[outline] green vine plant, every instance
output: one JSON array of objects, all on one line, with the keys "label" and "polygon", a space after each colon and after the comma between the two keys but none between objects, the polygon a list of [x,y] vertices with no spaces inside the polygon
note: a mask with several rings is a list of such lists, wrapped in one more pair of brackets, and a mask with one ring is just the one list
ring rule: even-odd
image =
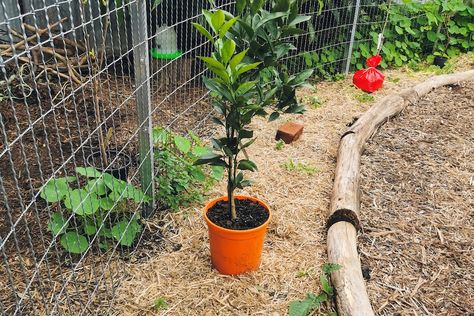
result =
[{"label": "green vine plant", "polygon": [[[237,0],[236,5],[241,17],[235,17],[228,12],[222,10],[208,11],[203,9],[203,14],[211,31],[196,22],[192,25],[212,43],[214,51],[210,56],[198,57],[205,63],[212,74],[212,78],[203,77],[203,82],[211,92],[213,106],[217,114],[212,120],[217,125],[223,127],[225,133],[223,137],[212,139],[213,151],[203,155],[194,163],[198,165],[205,164],[224,167],[227,172],[227,193],[229,209],[232,220],[237,219],[234,197],[235,188],[241,189],[252,184],[249,180],[245,179],[243,171],[257,171],[257,165],[247,157],[245,150],[255,141],[254,132],[248,127],[255,116],[268,116],[267,110],[272,109],[269,120],[277,119],[280,112],[300,113],[305,109],[297,103],[295,96],[296,87],[301,86],[311,74],[312,70],[294,75],[288,74],[281,61],[293,48],[291,44],[284,41],[283,34],[295,29],[298,24],[309,18],[297,14],[296,4],[288,0],[275,1],[273,7],[268,11],[263,9],[264,1]],[[241,152],[245,155],[245,159],[238,159]],[[260,75],[267,74],[265,78]]]},{"label": "green vine plant", "polygon": [[203,201],[203,194],[211,188],[214,183],[222,178],[224,170],[222,166],[212,166],[209,170],[199,166],[194,165],[200,156],[212,152],[211,148],[205,146],[202,140],[192,131],[188,131],[189,138],[176,134],[169,130],[161,127],[155,127],[153,130],[153,136],[155,151],[155,159],[158,172],[155,179],[157,186],[157,190],[155,193],[155,198],[161,208],[176,211],[182,206],[187,206],[193,203]]},{"label": "green vine plant", "polygon": [[[320,306],[333,300],[335,295],[333,287],[330,282],[330,273],[340,270],[342,266],[337,264],[331,263],[325,263],[322,268],[322,271],[320,275],[320,284],[323,292],[317,295],[313,293],[307,293],[305,299],[291,302],[289,306],[289,316],[306,316],[316,309],[320,308]],[[330,310],[329,315],[332,316],[337,316],[337,313],[327,304]]]},{"label": "green vine plant", "polygon": [[[41,190],[40,197],[49,203],[55,204],[60,210],[52,214],[48,223],[48,231],[58,238],[62,247],[67,251],[74,254],[81,254],[89,249],[91,241],[97,239],[99,249],[106,250],[111,246],[113,241],[117,242],[122,246],[131,247],[142,228],[139,215],[130,213],[128,210],[142,202],[148,202],[152,199],[147,196],[139,189],[123,180],[118,179],[107,173],[102,173],[91,167],[76,167],[77,176],[60,177],[48,181]],[[73,189],[72,183],[80,184]]]}]

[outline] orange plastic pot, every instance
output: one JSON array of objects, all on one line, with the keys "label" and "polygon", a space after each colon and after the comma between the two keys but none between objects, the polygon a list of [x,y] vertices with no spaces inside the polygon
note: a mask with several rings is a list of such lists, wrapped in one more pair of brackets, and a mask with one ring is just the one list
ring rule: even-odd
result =
[{"label": "orange plastic pot", "polygon": [[221,273],[227,275],[234,275],[257,270],[260,265],[263,246],[266,231],[271,218],[271,213],[267,204],[255,198],[244,196],[235,196],[235,199],[244,200],[249,200],[257,203],[264,207],[269,214],[268,219],[260,226],[252,229],[244,230],[235,230],[223,228],[211,222],[207,215],[208,211],[219,201],[227,201],[227,196],[220,197],[210,201],[204,208],[204,217],[208,226],[209,234],[211,257],[212,265]]}]

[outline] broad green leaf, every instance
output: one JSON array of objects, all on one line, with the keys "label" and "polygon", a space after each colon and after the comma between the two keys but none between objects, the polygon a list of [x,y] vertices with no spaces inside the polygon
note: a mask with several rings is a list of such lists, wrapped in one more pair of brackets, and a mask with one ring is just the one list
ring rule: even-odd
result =
[{"label": "broad green leaf", "polygon": [[237,75],[240,75],[251,70],[256,68],[257,67],[262,63],[260,62],[255,62],[257,63],[247,64],[241,64],[241,66],[240,67],[236,67],[237,73]]},{"label": "broad green leaf", "polygon": [[141,226],[137,220],[135,219],[129,221],[123,220],[113,226],[111,231],[114,238],[119,241],[120,245],[126,246],[128,247],[132,245],[137,235],[141,230]]},{"label": "broad green leaf", "polygon": [[274,112],[270,114],[268,121],[270,122],[276,120],[278,117],[279,119],[280,114],[278,112]]},{"label": "broad green leaf", "polygon": [[205,77],[203,77],[203,81],[206,87],[210,90],[215,92],[219,95],[223,97],[226,101],[232,102],[236,101],[232,94],[226,86],[216,81],[216,80]]},{"label": "broad green leaf", "polygon": [[251,11],[252,15],[256,14],[263,6],[265,2],[265,0],[251,0]]},{"label": "broad green leaf", "polygon": [[87,220],[89,221],[85,221],[84,226],[84,233],[89,236],[92,235],[96,234],[97,230],[96,224],[91,220]]},{"label": "broad green leaf", "polygon": [[174,138],[174,142],[176,146],[181,152],[185,154],[189,152],[191,148],[191,143],[187,138],[177,135]]},{"label": "broad green leaf", "polygon": [[236,46],[235,42],[231,39],[227,40],[225,40],[220,52],[221,54],[222,60],[224,63],[225,65],[231,59],[235,51],[235,46]]},{"label": "broad green leaf", "polygon": [[216,69],[225,71],[225,66],[221,63],[215,59],[211,57],[202,56],[198,56],[198,58],[205,62],[208,66],[216,68]]},{"label": "broad green leaf", "polygon": [[92,167],[76,167],[75,170],[78,173],[83,176],[84,176],[92,178],[97,178],[101,176],[103,174],[100,172]]},{"label": "broad green leaf", "polygon": [[221,180],[224,174],[224,168],[221,166],[212,166],[211,168],[212,172],[211,173],[211,177],[217,180]]},{"label": "broad green leaf", "polygon": [[206,176],[201,168],[197,167],[193,169],[192,168],[191,173],[194,179],[200,182],[204,182],[206,180]]},{"label": "broad green leaf", "polygon": [[56,212],[52,214],[50,219],[48,223],[48,231],[52,232],[53,236],[57,236],[65,232],[68,227],[68,223],[67,222],[64,218],[61,213]]},{"label": "broad green leaf", "polygon": [[239,17],[235,17],[229,20],[220,28],[219,32],[219,36],[222,40],[225,37],[229,29],[234,25],[238,18]]},{"label": "broad green leaf", "polygon": [[331,297],[333,294],[333,287],[331,286],[329,281],[325,273],[321,273],[320,277],[320,281],[322,289],[327,295]]},{"label": "broad green leaf", "polygon": [[159,127],[154,127],[153,130],[152,134],[153,136],[153,142],[156,144],[166,144],[168,140],[169,133],[166,129]]},{"label": "broad green leaf", "polygon": [[212,19],[213,17],[213,13],[209,12],[211,11],[206,10],[202,10],[202,14],[203,14],[208,24],[213,30],[216,34],[217,32],[213,27]]},{"label": "broad green leaf", "polygon": [[201,146],[196,146],[192,148],[192,153],[198,157],[211,152],[211,149],[207,147]]},{"label": "broad green leaf", "polygon": [[79,215],[90,215],[95,213],[98,209],[100,205],[96,194],[91,192],[89,193],[82,189],[76,189],[67,194],[64,201],[64,205],[69,209],[70,209],[75,213]]},{"label": "broad green leaf", "polygon": [[247,5],[248,1],[249,0],[237,0],[236,2],[236,6],[237,12],[238,14],[242,14]]},{"label": "broad green leaf", "polygon": [[93,179],[89,181],[88,182],[84,188],[87,191],[96,193],[98,195],[104,195],[106,192],[106,187],[104,182],[103,179]]},{"label": "broad green leaf", "polygon": [[289,25],[292,26],[294,26],[298,24],[302,23],[311,19],[311,16],[300,15],[295,18],[295,19],[291,21]]},{"label": "broad green leaf", "polygon": [[42,189],[40,195],[40,197],[51,203],[57,202],[63,199],[69,191],[70,189],[68,184],[67,183],[67,179],[63,178],[58,178],[60,179],[53,179],[47,182],[47,183]]},{"label": "broad green leaf", "polygon": [[289,15],[285,12],[275,12],[269,14],[260,20],[257,24],[254,29],[257,30],[262,26],[272,20],[280,18],[284,16]]},{"label": "broad green leaf", "polygon": [[204,27],[197,23],[192,23],[193,26],[204,36],[214,45],[214,38],[212,36]]},{"label": "broad green leaf", "polygon": [[258,170],[258,169],[255,163],[249,160],[245,159],[241,160],[240,160],[237,167],[240,170],[245,170],[254,171]]},{"label": "broad green leaf", "polygon": [[243,129],[239,131],[239,138],[242,139],[248,138],[252,138],[254,133],[252,132],[254,131],[248,130]]},{"label": "broad green leaf", "polygon": [[235,69],[240,63],[245,56],[248,50],[247,48],[239,53],[233,56],[229,63],[232,70],[236,70]]},{"label": "broad green leaf", "polygon": [[114,207],[115,203],[113,200],[108,197],[106,197],[101,199],[100,200],[100,207],[104,210],[110,210]]},{"label": "broad green leaf", "polygon": [[236,91],[236,95],[239,96],[243,95],[250,91],[251,89],[255,87],[256,83],[256,81],[248,81],[241,84]]},{"label": "broad green leaf", "polygon": [[89,245],[88,240],[84,236],[79,234],[75,232],[68,232],[61,236],[60,242],[64,249],[66,249],[68,252],[76,254],[80,254],[84,252],[88,249]]},{"label": "broad green leaf", "polygon": [[216,31],[216,34],[224,23],[225,19],[225,15],[223,11],[221,10],[216,10],[212,15],[211,21],[213,29]]},{"label": "broad green leaf", "polygon": [[214,123],[218,125],[225,126],[225,125],[220,119],[216,117],[212,117],[213,124]]}]

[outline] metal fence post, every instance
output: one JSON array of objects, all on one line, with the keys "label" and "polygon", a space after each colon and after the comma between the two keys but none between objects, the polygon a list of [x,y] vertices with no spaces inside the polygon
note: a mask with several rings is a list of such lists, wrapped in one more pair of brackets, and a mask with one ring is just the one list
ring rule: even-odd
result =
[{"label": "metal fence post", "polygon": [[354,16],[351,33],[350,38],[349,47],[347,53],[346,60],[345,75],[348,75],[350,67],[351,60],[355,35],[357,27],[358,20],[360,7],[360,0],[356,0],[356,5],[355,9]]},{"label": "metal fence post", "polygon": [[[130,13],[131,17],[132,37],[134,61],[135,84],[137,89],[136,94],[136,103],[139,128],[139,141],[140,171],[141,185],[144,193],[150,196],[154,196],[153,165],[153,154],[152,133],[150,87],[149,74],[148,42],[147,37],[147,24],[146,5],[145,0],[137,0],[131,4]],[[143,216],[147,217],[151,215],[155,204],[153,199],[153,203],[144,203]]]}]

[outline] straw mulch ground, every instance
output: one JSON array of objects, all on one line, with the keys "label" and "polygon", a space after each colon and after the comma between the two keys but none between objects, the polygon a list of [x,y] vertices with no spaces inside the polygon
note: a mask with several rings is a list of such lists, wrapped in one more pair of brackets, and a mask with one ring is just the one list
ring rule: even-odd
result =
[{"label": "straw mulch ground", "polygon": [[474,81],[437,89],[418,102],[415,106],[410,106],[401,116],[386,124],[370,143],[362,159],[362,211],[364,231],[359,240],[363,266],[370,275],[368,290],[373,306],[379,315],[474,315]]},{"label": "straw mulch ground", "polygon": [[[259,138],[248,153],[259,167],[259,171],[251,175],[255,185],[241,193],[259,197],[272,207],[273,215],[265,243],[262,264],[259,271],[236,277],[221,276],[210,267],[210,262],[206,228],[201,215],[201,205],[168,215],[158,224],[150,222],[149,227],[159,227],[166,243],[176,245],[149,255],[145,258],[132,259],[125,267],[126,272],[125,279],[117,290],[113,310],[118,315],[285,315],[290,301],[303,298],[307,292],[320,292],[318,277],[321,265],[327,261],[325,239],[325,221],[332,185],[339,137],[346,128],[346,124],[365,111],[373,102],[363,103],[356,98],[361,92],[353,87],[350,78],[342,81],[317,84],[316,90],[306,89],[300,93],[301,98],[308,106],[308,112],[301,116],[286,116],[277,122],[269,123],[263,120],[256,121],[253,126]],[[389,71],[385,88],[373,95],[375,101],[390,93],[417,83],[432,75],[427,73],[414,73],[408,70]],[[305,124],[305,130],[301,139],[292,145],[285,145],[282,150],[276,150],[274,137],[277,127],[288,119]],[[301,163],[308,167],[310,171],[290,171],[284,166],[292,161],[296,164]],[[167,308],[157,311],[153,303],[160,298],[166,300]],[[221,195],[225,187],[223,182],[209,194],[209,198]],[[368,250],[366,246],[362,249],[376,257],[380,256],[375,249]],[[376,308],[383,301],[373,296]],[[374,278],[378,275],[374,264],[372,273]],[[386,216],[380,213],[376,215],[382,219]],[[393,275],[403,271],[393,270]],[[388,266],[386,261],[378,262]],[[390,227],[394,223],[384,223]],[[450,237],[447,231],[444,238]],[[322,101],[320,107],[316,101]]]}]

